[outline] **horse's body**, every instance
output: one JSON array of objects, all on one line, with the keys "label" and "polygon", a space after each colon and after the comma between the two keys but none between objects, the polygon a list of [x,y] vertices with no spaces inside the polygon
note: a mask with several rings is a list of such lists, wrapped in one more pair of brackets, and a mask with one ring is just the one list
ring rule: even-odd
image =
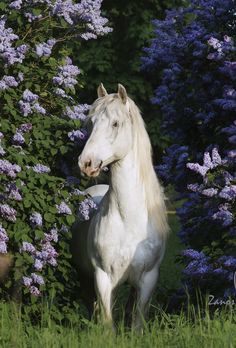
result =
[{"label": "horse's body", "polygon": [[137,308],[133,323],[136,328],[141,328],[143,320],[147,314],[149,302],[158,278],[159,267],[164,254],[167,231],[166,213],[163,194],[152,165],[150,142],[138,109],[133,102],[127,95],[123,86],[119,85],[118,94],[107,95],[103,86],[99,86],[98,93],[99,97],[93,105],[90,113],[93,124],[93,130],[79,160],[80,169],[90,176],[97,176],[103,166],[110,164],[110,181],[109,188],[105,185],[95,186],[88,191],[94,199],[99,204],[99,208],[90,221],[80,223],[74,228],[73,251],[74,257],[83,273],[94,277],[96,293],[101,303],[105,320],[112,321],[112,310],[114,290],[122,283],[127,281],[137,290]]}]

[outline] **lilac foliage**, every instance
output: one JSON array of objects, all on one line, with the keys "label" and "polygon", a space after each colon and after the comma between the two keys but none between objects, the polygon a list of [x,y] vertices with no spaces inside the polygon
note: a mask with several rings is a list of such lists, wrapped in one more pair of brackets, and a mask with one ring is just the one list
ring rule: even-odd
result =
[{"label": "lilac foliage", "polygon": [[236,201],[236,91],[235,87],[236,73],[235,0],[191,0],[188,7],[167,11],[165,20],[154,20],[155,37],[149,47],[145,49],[146,55],[143,59],[143,68],[153,73],[161,74],[160,84],[155,90],[152,102],[160,107],[163,115],[163,130],[170,138],[172,145],[166,149],[162,164],[156,167],[159,174],[166,183],[172,183],[179,194],[179,198],[184,198],[184,203],[177,211],[182,225],[179,235],[188,248],[183,254],[187,264],[184,273],[189,289],[193,289],[197,286],[205,290],[210,290],[223,298],[227,294],[236,295],[236,291],[231,291],[233,286],[233,275],[236,270],[235,256],[236,251],[232,236],[236,235],[236,221],[235,217]]},{"label": "lilac foliage", "polygon": [[[3,3],[0,21],[0,59],[2,70],[0,77],[1,120],[2,132],[0,132],[0,172],[2,184],[0,195],[1,200],[0,209],[0,253],[10,253],[14,255],[14,261],[18,262],[22,273],[23,301],[26,299],[25,294],[40,296],[44,290],[49,295],[51,290],[61,293],[74,285],[65,286],[65,279],[69,279],[73,273],[70,263],[70,256],[68,249],[71,227],[76,218],[75,207],[84,193],[78,189],[80,182],[65,161],[72,161],[70,154],[78,151],[78,142],[85,139],[86,133],[81,126],[90,107],[86,104],[79,104],[77,93],[82,84],[78,82],[81,72],[67,55],[72,54],[73,44],[67,46],[68,41],[75,40],[75,47],[78,40],[96,38],[111,31],[107,25],[108,19],[102,16],[101,9],[102,0],[93,1],[89,0],[76,1],[68,0],[16,0]],[[18,275],[15,273],[6,286],[12,287]],[[10,296],[5,290],[0,289],[0,296]],[[65,293],[59,301],[66,302]],[[66,173],[62,170],[67,166]],[[63,162],[62,166],[57,164]]]}]

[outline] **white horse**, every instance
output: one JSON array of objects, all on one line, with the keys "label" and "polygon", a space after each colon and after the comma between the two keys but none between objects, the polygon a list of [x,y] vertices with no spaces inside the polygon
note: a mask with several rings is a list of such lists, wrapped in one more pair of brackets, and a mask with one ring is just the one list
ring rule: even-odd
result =
[{"label": "white horse", "polygon": [[106,322],[112,322],[112,310],[114,298],[114,290],[121,284],[127,281],[135,288],[137,293],[136,308],[132,322],[135,329],[142,329],[143,319],[147,319],[149,303],[157,282],[160,264],[163,258],[168,228],[163,191],[158,181],[152,164],[150,140],[146,131],[143,120],[135,103],[128,97],[125,89],[122,85],[118,84],[118,93],[108,95],[102,83],[98,88],[98,98],[91,107],[89,118],[92,124],[92,130],[89,138],[79,158],[79,166],[82,172],[91,177],[97,177],[103,167],[110,165],[110,180],[109,187],[105,185],[98,185],[86,190],[100,206],[90,221],[78,223],[74,227],[72,247],[72,254],[81,271],[94,278],[96,293],[102,308],[103,317]]}]

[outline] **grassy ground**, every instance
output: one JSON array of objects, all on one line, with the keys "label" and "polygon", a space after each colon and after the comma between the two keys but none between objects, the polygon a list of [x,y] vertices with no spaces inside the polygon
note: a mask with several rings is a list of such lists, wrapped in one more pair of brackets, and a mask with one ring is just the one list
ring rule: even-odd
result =
[{"label": "grassy ground", "polygon": [[[138,335],[131,331],[125,329],[121,322],[118,322],[117,335],[109,329],[85,320],[79,326],[76,314],[73,314],[71,322],[65,325],[57,324],[51,319],[49,310],[46,305],[42,309],[42,318],[40,323],[36,325],[32,325],[31,321],[26,317],[22,320],[19,307],[9,303],[0,303],[0,348],[28,348],[34,347],[41,348],[113,348],[117,347],[122,348],[137,348],[156,347],[193,348],[197,347],[232,348],[236,348],[236,317],[235,306],[231,308],[225,307],[223,313],[216,312],[212,318],[207,310],[202,313],[198,312],[191,307],[188,313],[182,313],[178,315],[168,314],[160,308],[158,304],[163,302],[162,298],[167,293],[177,288],[180,284],[181,267],[176,262],[176,258],[182,247],[179,243],[176,233],[179,229],[179,225],[175,215],[172,213],[169,214],[169,221],[172,231],[167,246],[165,258],[161,267],[159,285],[154,297],[151,320],[144,329],[143,335]],[[120,311],[121,303],[127,295],[125,288],[121,293],[120,298],[117,302],[116,309],[117,313]],[[116,315],[117,319],[121,316]]]},{"label": "grassy ground", "polygon": [[50,315],[47,309],[43,309],[44,315],[40,324],[33,326],[28,320],[22,321],[18,310],[7,304],[0,304],[0,348],[34,347],[41,348],[93,348],[123,348],[156,347],[193,348],[197,347],[232,348],[236,348],[236,315],[232,309],[228,309],[227,313],[216,313],[212,319],[207,312],[203,316],[193,309],[188,312],[190,314],[168,315],[163,312],[157,313],[156,317],[149,325],[145,327],[143,335],[139,335],[129,330],[125,330],[121,324],[116,334],[109,329],[95,324],[91,322],[84,323],[84,328],[82,329],[72,324],[65,326],[56,324],[50,319]]}]

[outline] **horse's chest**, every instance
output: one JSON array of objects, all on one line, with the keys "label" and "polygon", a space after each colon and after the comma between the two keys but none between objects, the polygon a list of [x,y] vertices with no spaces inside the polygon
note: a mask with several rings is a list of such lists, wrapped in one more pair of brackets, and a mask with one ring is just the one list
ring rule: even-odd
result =
[{"label": "horse's chest", "polygon": [[136,223],[124,221],[118,216],[113,216],[112,219],[104,217],[94,223],[90,232],[90,242],[91,258],[95,267],[100,267],[108,273],[115,277],[118,281],[129,277],[130,270],[133,268],[138,268],[142,269],[151,267],[153,265],[158,246],[157,234],[153,232],[153,234],[147,231],[148,225],[144,218],[136,219]]}]

